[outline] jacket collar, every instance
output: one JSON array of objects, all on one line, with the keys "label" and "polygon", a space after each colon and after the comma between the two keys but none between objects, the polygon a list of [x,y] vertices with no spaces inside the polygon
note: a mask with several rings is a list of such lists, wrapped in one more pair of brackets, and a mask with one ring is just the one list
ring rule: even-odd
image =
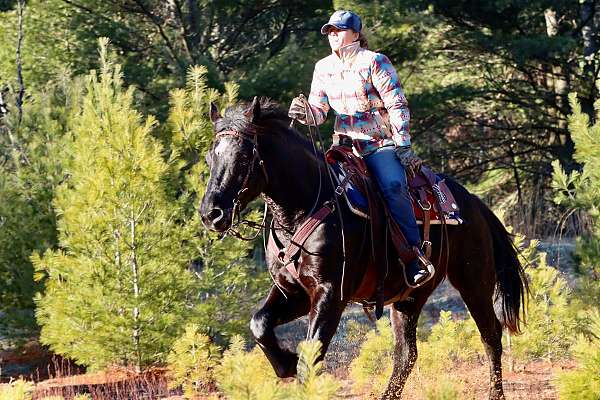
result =
[{"label": "jacket collar", "polygon": [[[333,54],[343,62],[344,62],[353,58],[358,52],[361,48],[360,46],[360,42],[357,41],[342,47],[337,50],[337,54],[334,50]],[[338,55],[339,52],[339,57]]]}]

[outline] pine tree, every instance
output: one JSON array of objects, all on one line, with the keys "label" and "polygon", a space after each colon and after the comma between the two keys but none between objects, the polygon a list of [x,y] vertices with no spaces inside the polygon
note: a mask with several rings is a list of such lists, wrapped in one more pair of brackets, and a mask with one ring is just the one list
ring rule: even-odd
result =
[{"label": "pine tree", "polygon": [[322,345],[318,340],[307,340],[298,343],[298,379],[296,385],[292,390],[291,396],[287,397],[296,400],[325,400],[337,398],[336,394],[341,386],[333,376],[323,372],[323,361],[317,361],[321,351]]},{"label": "pine tree", "polygon": [[597,116],[595,124],[591,126],[588,115],[583,112],[574,92],[568,97],[573,111],[569,118],[569,129],[575,143],[575,159],[583,165],[581,171],[575,171],[568,175],[564,172],[557,160],[553,164],[554,169],[553,186],[557,193],[554,200],[559,204],[568,207],[572,210],[583,210],[588,214],[592,221],[590,232],[577,240],[576,255],[578,259],[578,271],[579,282],[578,294],[585,304],[595,307],[600,303],[600,100],[595,103],[595,108]]},{"label": "pine tree", "polygon": [[186,267],[198,255],[191,243],[194,232],[192,224],[186,224],[179,206],[167,184],[171,179],[170,165],[163,160],[163,148],[152,135],[156,124],[152,117],[144,118],[133,107],[134,89],[123,89],[120,68],[107,58],[107,40],[100,39],[101,69],[98,74],[93,70],[88,77],[85,97],[81,112],[75,117],[72,142],[69,149],[72,159],[68,167],[69,179],[59,187],[54,203],[58,218],[60,249],[32,257],[39,276],[46,278],[46,292],[37,299],[37,319],[41,326],[41,341],[55,351],[94,369],[114,363],[131,364],[138,368],[164,359],[174,339],[179,336],[191,312],[196,285],[192,275]]},{"label": "pine tree", "polygon": [[289,398],[282,383],[276,376],[272,368],[261,349],[257,346],[250,352],[245,351],[246,345],[242,337],[237,335],[232,338],[229,348],[224,352],[222,362],[216,369],[216,378],[219,389],[228,399],[235,400],[281,400]]},{"label": "pine tree", "polygon": [[[252,311],[264,296],[270,283],[268,276],[258,261],[248,257],[253,251],[253,244],[230,237],[221,238],[205,229],[200,229],[199,235],[194,237],[194,245],[201,256],[194,262],[199,283],[200,293],[195,312],[196,321],[207,333],[224,344],[223,337],[230,337],[236,334],[248,336],[248,323]],[[201,225],[198,212],[200,197],[205,191],[209,172],[203,156],[208,150],[214,139],[214,129],[208,117],[209,102],[214,101],[223,109],[237,101],[238,85],[231,83],[225,83],[225,92],[222,96],[214,89],[207,87],[206,67],[194,67],[189,70],[186,88],[172,91],[170,112],[166,129],[161,136],[170,149],[170,157],[177,173],[171,184],[174,190],[180,192],[178,200],[191,224],[200,227]],[[257,218],[259,204],[255,203],[250,208],[256,210],[249,213],[248,218]]]},{"label": "pine tree", "polygon": [[0,311],[3,315],[0,325],[0,336],[7,339],[9,344],[22,342],[36,336],[38,332],[34,314],[34,294],[43,287],[33,280],[34,270],[30,257],[33,251],[42,252],[57,245],[56,219],[52,204],[55,189],[63,178],[63,166],[68,158],[63,150],[68,131],[72,125],[74,114],[78,112],[81,100],[82,80],[70,77],[67,73],[57,82],[51,82],[39,91],[32,91],[23,106],[23,116],[19,123],[12,96],[3,97],[9,103],[7,115],[0,117]]},{"label": "pine tree", "polygon": [[558,386],[561,398],[570,399],[596,399],[600,397],[600,306],[600,233],[600,100],[595,102],[596,122],[591,126],[588,116],[582,110],[574,92],[569,98],[573,112],[569,118],[569,129],[575,143],[575,159],[582,164],[582,171],[566,175],[556,160],[553,164],[554,170],[553,185],[557,192],[555,201],[574,210],[578,209],[583,210],[590,216],[592,223],[590,231],[583,237],[577,240],[576,255],[578,259],[578,281],[576,292],[579,303],[574,311],[578,311],[588,322],[574,347],[575,358],[580,364],[575,370],[559,375]]}]

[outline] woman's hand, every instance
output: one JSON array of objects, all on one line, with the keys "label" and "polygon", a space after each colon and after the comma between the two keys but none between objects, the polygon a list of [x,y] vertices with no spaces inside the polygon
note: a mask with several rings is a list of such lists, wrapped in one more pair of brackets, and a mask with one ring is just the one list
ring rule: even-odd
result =
[{"label": "woman's hand", "polygon": [[410,145],[406,146],[397,146],[395,149],[395,153],[401,163],[405,168],[407,174],[412,178],[414,178],[416,174],[420,172],[421,166],[423,161],[413,152]]},{"label": "woman's hand", "polygon": [[[288,116],[294,120],[296,120],[301,123],[307,125],[308,123],[307,112],[307,108],[310,107],[305,97],[301,94],[300,96],[295,97],[292,101],[288,112]],[[311,125],[315,125],[311,117]]]},{"label": "woman's hand", "polygon": [[290,106],[288,113],[289,117],[298,121],[303,124],[306,124],[306,116],[305,101],[304,97],[300,97],[298,96],[293,99]]}]

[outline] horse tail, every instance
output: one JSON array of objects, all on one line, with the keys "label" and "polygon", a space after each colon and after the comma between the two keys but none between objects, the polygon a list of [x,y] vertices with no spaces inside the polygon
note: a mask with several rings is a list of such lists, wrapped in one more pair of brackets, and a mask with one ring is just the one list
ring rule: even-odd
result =
[{"label": "horse tail", "polygon": [[499,321],[512,333],[520,333],[520,325],[525,322],[525,314],[526,298],[529,292],[528,281],[518,256],[519,251],[514,244],[509,233],[502,223],[488,207],[481,203],[482,213],[489,226],[493,241],[494,264],[497,278],[494,299],[494,308]]}]

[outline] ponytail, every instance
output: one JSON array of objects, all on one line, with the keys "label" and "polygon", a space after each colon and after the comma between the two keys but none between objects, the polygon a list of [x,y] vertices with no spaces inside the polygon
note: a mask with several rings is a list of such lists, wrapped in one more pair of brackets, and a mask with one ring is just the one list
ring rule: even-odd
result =
[{"label": "ponytail", "polygon": [[359,32],[359,35],[358,40],[360,43],[360,47],[365,48],[363,49],[368,49],[368,41],[366,37],[363,32]]}]

